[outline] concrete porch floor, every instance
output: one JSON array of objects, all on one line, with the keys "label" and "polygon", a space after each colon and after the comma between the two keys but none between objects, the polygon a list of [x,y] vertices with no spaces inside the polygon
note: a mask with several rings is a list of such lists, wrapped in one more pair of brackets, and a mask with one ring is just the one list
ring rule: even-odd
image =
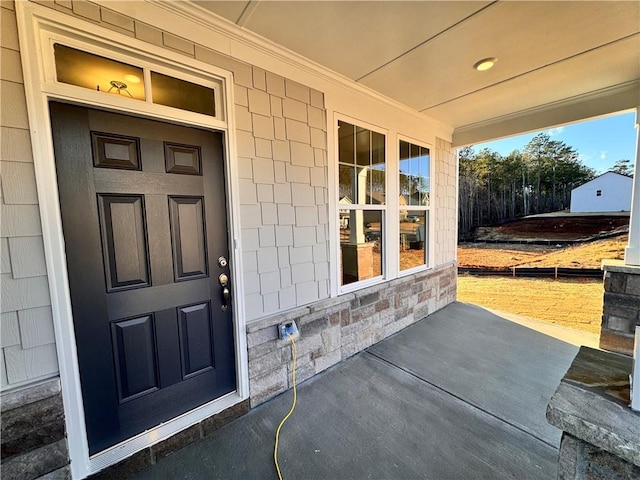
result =
[{"label": "concrete porch floor", "polygon": [[[279,451],[280,466],[285,479],[555,479],[560,432],[545,420],[546,405],[577,352],[577,347],[507,320],[480,307],[461,303],[455,303],[298,386],[297,408],[282,430]],[[138,480],[157,479],[277,479],[272,457],[275,429],[291,406],[292,392],[288,391],[258,407],[204,439],[160,460],[157,464],[133,477]]]}]

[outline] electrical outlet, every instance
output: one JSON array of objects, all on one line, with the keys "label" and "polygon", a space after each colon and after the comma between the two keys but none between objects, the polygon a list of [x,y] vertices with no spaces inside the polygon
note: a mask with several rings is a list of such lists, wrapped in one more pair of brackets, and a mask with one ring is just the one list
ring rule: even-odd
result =
[{"label": "electrical outlet", "polygon": [[278,325],[278,339],[288,340],[291,336],[294,340],[299,340],[299,331],[295,322],[295,321],[291,320],[291,321],[284,322]]}]

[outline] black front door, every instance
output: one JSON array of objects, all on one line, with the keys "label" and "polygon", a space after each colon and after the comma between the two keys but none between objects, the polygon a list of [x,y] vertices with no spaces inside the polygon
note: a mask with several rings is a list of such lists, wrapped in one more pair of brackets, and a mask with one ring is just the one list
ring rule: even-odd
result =
[{"label": "black front door", "polygon": [[70,291],[90,454],[103,450],[236,389],[236,382],[232,316],[229,293],[222,290],[220,275],[230,276],[222,134],[53,102],[50,108]]}]

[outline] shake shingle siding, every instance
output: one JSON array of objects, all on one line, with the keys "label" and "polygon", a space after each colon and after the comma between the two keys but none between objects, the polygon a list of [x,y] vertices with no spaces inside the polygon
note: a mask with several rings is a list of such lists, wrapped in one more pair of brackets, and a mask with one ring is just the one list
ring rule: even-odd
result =
[{"label": "shake shingle siding", "polygon": [[2,184],[0,201],[1,219],[0,235],[2,263],[0,288],[1,298],[1,317],[3,338],[2,345],[2,371],[0,377],[3,390],[35,381],[56,376],[58,371],[46,267],[30,138],[15,11],[11,2],[2,2],[1,19],[2,26],[1,41],[2,50],[0,75],[1,79],[0,142],[0,176]]}]

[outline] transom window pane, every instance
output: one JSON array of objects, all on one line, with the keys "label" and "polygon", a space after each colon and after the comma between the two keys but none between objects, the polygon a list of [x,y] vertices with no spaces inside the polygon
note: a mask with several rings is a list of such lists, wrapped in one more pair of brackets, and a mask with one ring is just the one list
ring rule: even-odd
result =
[{"label": "transom window pane", "polygon": [[215,117],[217,113],[216,108],[216,93],[215,89],[156,72],[150,71],[152,98],[148,98],[145,91],[145,72],[143,68],[121,62],[56,43],[54,49],[56,76],[58,82],[64,83],[102,92],[139,100],[145,100],[158,104]]},{"label": "transom window pane", "polygon": [[400,193],[406,205],[426,206],[430,206],[430,152],[428,148],[412,144],[404,141],[400,141],[400,166],[399,164]]},{"label": "transom window pane", "polygon": [[152,97],[154,103],[212,116],[216,115],[215,106],[215,98],[213,89],[155,72],[151,72]]},{"label": "transom window pane", "polygon": [[107,93],[120,95],[144,101],[145,96],[143,68],[130,65],[100,56],[92,54],[59,44],[54,44],[54,51],[56,70],[56,77],[58,82],[69,84]]}]

